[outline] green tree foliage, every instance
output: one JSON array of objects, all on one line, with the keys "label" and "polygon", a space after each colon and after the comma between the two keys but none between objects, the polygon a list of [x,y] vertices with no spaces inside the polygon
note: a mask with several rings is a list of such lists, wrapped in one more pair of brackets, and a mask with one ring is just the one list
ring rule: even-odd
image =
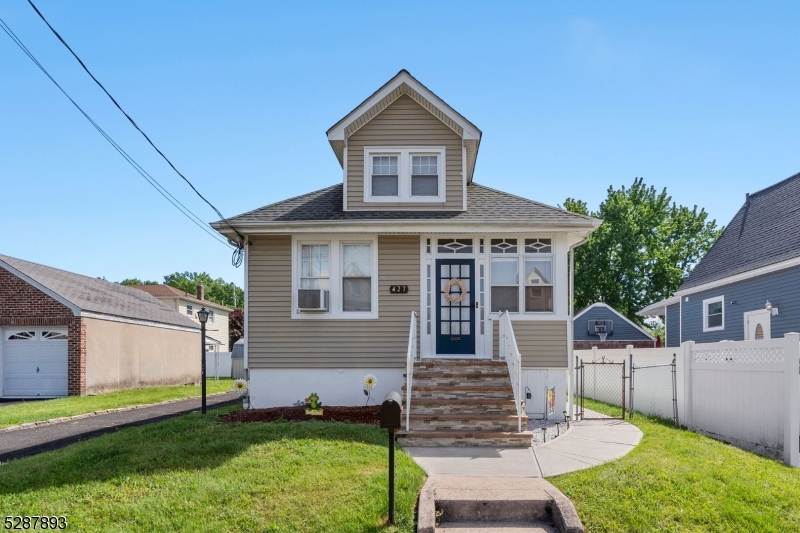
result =
[{"label": "green tree foliage", "polygon": [[128,278],[118,282],[121,285],[129,286],[144,285],[157,285],[160,283],[157,281],[150,281],[152,280],[143,281],[137,278]]},{"label": "green tree foliage", "polygon": [[641,178],[636,178],[630,188],[623,187],[617,190],[609,186],[606,200],[601,204],[598,212],[590,213],[585,202],[568,197],[563,207],[570,211],[602,219],[603,223],[591,236],[587,242],[575,250],[574,300],[576,310],[599,301],[605,302],[633,321],[642,324],[642,319],[634,313],[650,304],[670,296],[681,284],[722,231],[703,209],[677,206],[664,188],[659,194],[653,186],[647,186]]},{"label": "green tree foliage", "polygon": [[[227,282],[221,278],[214,279],[206,273],[188,272],[177,272],[164,277],[164,283],[190,294],[196,294],[196,288],[198,284],[203,283],[205,290],[205,298],[213,302],[229,307],[243,308],[244,293],[243,289],[231,282]],[[235,306],[234,303],[234,291],[235,293]]]}]

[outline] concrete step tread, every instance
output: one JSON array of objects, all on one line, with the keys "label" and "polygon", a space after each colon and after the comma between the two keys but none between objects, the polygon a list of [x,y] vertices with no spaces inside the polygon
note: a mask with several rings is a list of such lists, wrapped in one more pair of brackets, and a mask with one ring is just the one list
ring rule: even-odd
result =
[{"label": "concrete step tread", "polygon": [[[446,391],[458,390],[469,391],[483,391],[487,390],[496,391],[506,391],[513,392],[513,389],[509,380],[508,384],[498,385],[493,384],[475,385],[422,385],[412,384],[412,392],[416,390],[433,391],[439,390]],[[401,389],[404,391],[408,388],[404,384]]]},{"label": "concrete step tread", "polygon": [[520,439],[525,438],[529,439],[533,436],[531,432],[524,431],[520,433],[516,432],[463,430],[412,430],[410,431],[401,431],[397,432],[397,437],[436,438],[497,438]]},{"label": "concrete step tread", "polygon": [[541,522],[443,522],[434,530],[438,533],[476,533],[480,532],[497,533],[558,533],[553,525]]},{"label": "concrete step tread", "polygon": [[443,367],[464,365],[487,366],[501,366],[506,367],[507,365],[506,361],[502,361],[486,359],[468,358],[462,359],[424,359],[414,362],[414,367],[425,366],[439,366]]},{"label": "concrete step tread", "polygon": [[413,400],[412,405],[431,406],[445,406],[453,404],[456,405],[484,405],[488,403],[495,404],[507,404],[514,408],[515,404],[514,400],[497,399],[487,398],[488,399],[480,398],[446,399],[437,398],[421,398]]},{"label": "concrete step tread", "polygon": [[[409,418],[413,420],[417,419],[434,420],[517,420],[518,416],[514,414],[497,413],[473,414],[464,413],[454,414],[436,414],[414,413],[413,408]],[[528,418],[526,414],[521,417],[523,423],[527,422]]]}]

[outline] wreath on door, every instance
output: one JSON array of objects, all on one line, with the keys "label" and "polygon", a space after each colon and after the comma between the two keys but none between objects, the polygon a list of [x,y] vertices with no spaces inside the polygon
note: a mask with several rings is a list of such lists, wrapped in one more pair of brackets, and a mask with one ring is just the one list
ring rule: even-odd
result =
[{"label": "wreath on door", "polygon": [[[462,280],[457,278],[451,278],[446,284],[443,291],[444,298],[451,303],[458,303],[462,302],[465,298],[467,294],[467,290],[466,286]],[[458,294],[451,294],[451,290],[454,286],[458,287],[460,291]]]}]

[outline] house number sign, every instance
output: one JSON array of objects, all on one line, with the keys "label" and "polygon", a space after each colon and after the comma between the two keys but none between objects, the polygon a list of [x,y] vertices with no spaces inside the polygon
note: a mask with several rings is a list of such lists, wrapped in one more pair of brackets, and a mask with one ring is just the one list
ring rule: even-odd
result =
[{"label": "house number sign", "polygon": [[403,294],[408,293],[409,290],[408,285],[390,285],[390,293],[393,294]]}]

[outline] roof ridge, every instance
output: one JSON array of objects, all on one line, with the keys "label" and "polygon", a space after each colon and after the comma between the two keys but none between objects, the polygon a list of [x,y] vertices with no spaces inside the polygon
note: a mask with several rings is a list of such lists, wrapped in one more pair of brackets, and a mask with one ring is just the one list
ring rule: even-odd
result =
[{"label": "roof ridge", "polygon": [[501,194],[505,195],[525,201],[535,205],[554,210],[560,212],[565,213],[591,221],[597,220],[601,220],[594,217],[572,212],[568,210],[533,200],[517,195],[489,187],[472,181],[467,186],[473,185]]},{"label": "roof ridge", "polygon": [[800,172],[797,173],[786,178],[776,183],[764,188],[757,191],[749,194],[749,197],[752,199],[753,196],[764,194],[771,191],[771,190],[783,185],[787,182],[795,178],[800,177]]}]

